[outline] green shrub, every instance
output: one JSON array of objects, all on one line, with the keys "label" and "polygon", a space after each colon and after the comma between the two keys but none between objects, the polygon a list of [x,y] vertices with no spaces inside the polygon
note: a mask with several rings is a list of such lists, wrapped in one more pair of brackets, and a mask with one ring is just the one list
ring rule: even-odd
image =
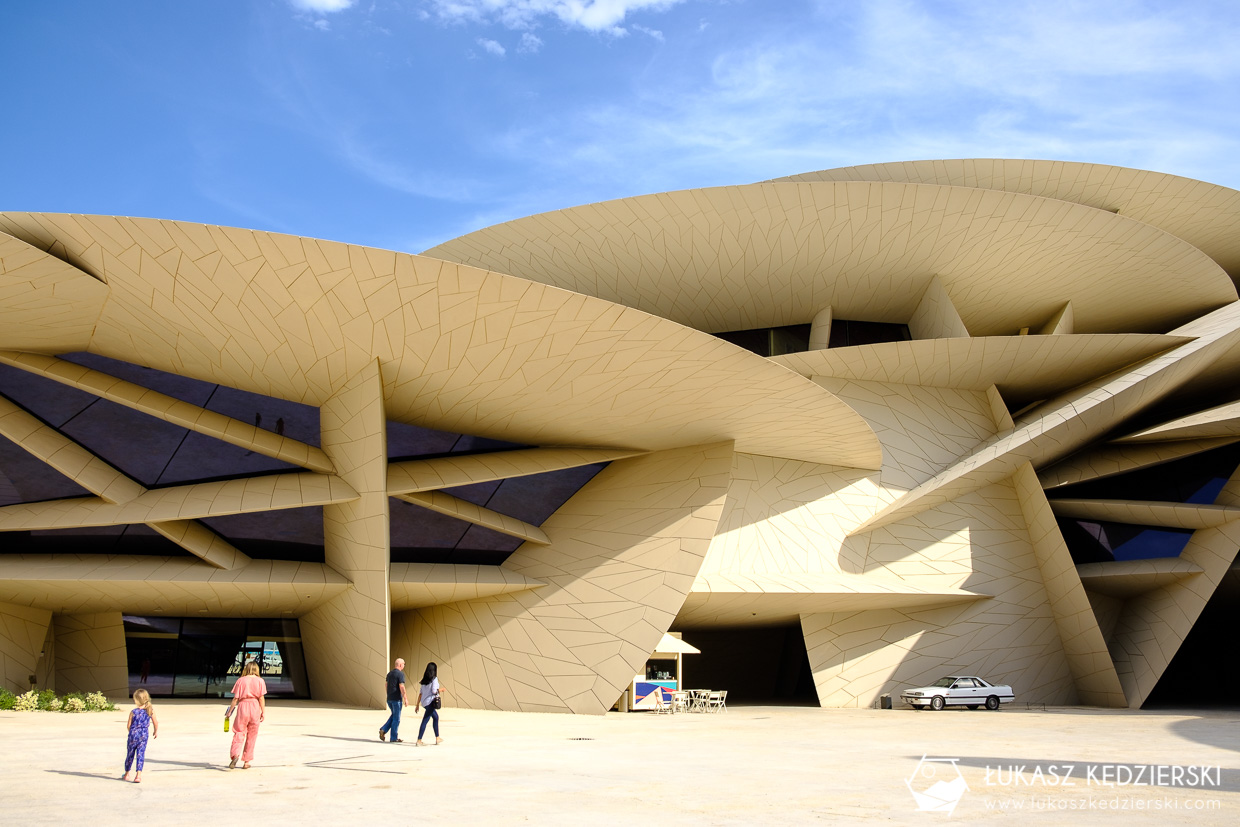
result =
[{"label": "green shrub", "polygon": [[87,694],[85,699],[86,707],[89,711],[107,711],[114,710],[115,706],[111,704],[101,692],[93,692]]},{"label": "green shrub", "polygon": [[0,710],[68,712],[95,711],[115,711],[116,707],[100,692],[85,694],[78,692],[70,693],[59,699],[53,690],[34,690],[18,695],[0,688]]}]

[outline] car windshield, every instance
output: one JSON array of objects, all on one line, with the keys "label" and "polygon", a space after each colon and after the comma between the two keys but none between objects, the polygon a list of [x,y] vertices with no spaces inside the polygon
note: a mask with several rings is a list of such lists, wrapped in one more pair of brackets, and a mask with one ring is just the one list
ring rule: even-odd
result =
[{"label": "car windshield", "polygon": [[952,686],[956,679],[951,677],[942,678],[933,684],[933,686],[938,687],[943,687],[947,688]]}]

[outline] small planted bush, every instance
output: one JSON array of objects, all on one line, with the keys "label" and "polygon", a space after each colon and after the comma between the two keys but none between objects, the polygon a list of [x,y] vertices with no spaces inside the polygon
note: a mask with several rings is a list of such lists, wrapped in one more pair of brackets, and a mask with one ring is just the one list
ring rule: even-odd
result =
[{"label": "small planted bush", "polygon": [[53,690],[31,691],[17,695],[7,690],[0,689],[0,710],[66,712],[105,711],[113,711],[117,708],[101,692],[81,693],[70,693],[62,698],[57,696]]}]

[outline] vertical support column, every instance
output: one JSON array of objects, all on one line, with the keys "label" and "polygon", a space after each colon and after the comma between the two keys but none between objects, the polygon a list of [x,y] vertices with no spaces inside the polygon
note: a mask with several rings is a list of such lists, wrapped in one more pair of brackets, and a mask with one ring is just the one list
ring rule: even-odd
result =
[{"label": "vertical support column", "polygon": [[818,312],[812,320],[808,346],[810,351],[828,349],[833,315],[832,307],[828,306]]},{"label": "vertical support column", "polygon": [[390,567],[389,512],[386,484],[386,422],[379,365],[377,359],[353,378],[321,407],[322,448],[332,462],[338,475],[359,492],[358,500],[324,507],[325,563],[352,581],[352,588],[300,618],[312,695],[317,699],[380,709],[386,703],[381,680],[389,667],[390,611],[389,571]]},{"label": "vertical support column", "polygon": [[1034,553],[1079,700],[1090,705],[1121,708],[1127,706],[1126,698],[1102,632],[1046,497],[1031,464],[1024,463],[1012,478],[1023,515],[1027,523]]},{"label": "vertical support column", "polygon": [[122,616],[119,611],[110,612],[54,615],[52,625],[56,649],[54,661],[55,689],[60,693],[79,692],[86,693],[98,691],[113,700],[124,700],[129,695],[129,681],[126,643]]}]

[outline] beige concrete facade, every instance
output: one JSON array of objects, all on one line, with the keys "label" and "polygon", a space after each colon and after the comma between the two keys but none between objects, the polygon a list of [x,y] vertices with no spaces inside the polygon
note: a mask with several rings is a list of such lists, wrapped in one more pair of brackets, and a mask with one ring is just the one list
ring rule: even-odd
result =
[{"label": "beige concrete facade", "polygon": [[[881,695],[958,671],[1013,685],[1022,702],[1138,707],[1147,702],[1208,604],[1231,599],[1222,591],[1240,549],[1240,502],[1235,473],[1214,502],[1059,492],[1227,449],[1240,439],[1240,300],[1240,193],[1160,174],[1054,161],[949,161],[846,168],[756,184],[642,196],[525,218],[477,231],[417,256],[269,233],[142,218],[0,213],[0,368],[278,462],[282,470],[166,485],[141,483],[55,423],[0,394],[0,436],[86,493],[50,499],[23,495],[23,479],[0,465],[0,682],[16,691],[38,673],[61,689],[128,693],[123,615],[298,618],[314,698],[359,706],[382,706],[380,677],[394,657],[437,663],[457,705],[487,709],[600,713],[610,708],[666,631],[790,628],[803,643],[820,705],[872,706]],[[318,439],[301,439],[73,361],[80,352],[318,409]],[[503,563],[393,561],[392,509],[410,507],[520,541]],[[269,559],[241,548],[204,520],[321,508],[322,562]],[[549,515],[532,521],[470,498],[473,487],[601,464],[608,464]],[[1180,553],[1158,559],[1084,560],[1063,527],[1071,521],[1193,533]],[[20,553],[12,538],[143,525],[183,552],[163,557],[72,551]],[[514,449],[388,460],[391,422],[523,445]],[[803,345],[767,356],[720,335],[803,326]],[[857,323],[906,334],[858,345],[835,338]]]}]

